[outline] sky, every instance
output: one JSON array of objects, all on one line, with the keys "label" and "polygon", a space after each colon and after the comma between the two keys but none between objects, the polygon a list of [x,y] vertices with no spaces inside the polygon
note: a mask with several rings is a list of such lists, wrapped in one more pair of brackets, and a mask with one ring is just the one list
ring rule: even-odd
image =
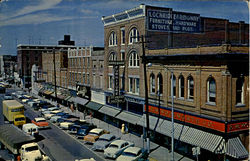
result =
[{"label": "sky", "polygon": [[16,48],[18,44],[45,45],[57,45],[59,40],[63,40],[65,34],[71,35],[71,40],[75,41],[76,46],[88,46],[90,45],[104,47],[104,27],[101,18],[104,16],[109,16],[139,6],[140,4],[151,5],[161,7],[173,8],[173,10],[178,11],[195,13],[199,14],[203,17],[211,17],[227,19],[232,22],[244,21],[249,24],[249,12],[247,3],[243,0],[213,1],[198,0],[186,1],[178,0],[174,1],[164,0],[0,0],[0,55],[16,55],[17,51]]}]

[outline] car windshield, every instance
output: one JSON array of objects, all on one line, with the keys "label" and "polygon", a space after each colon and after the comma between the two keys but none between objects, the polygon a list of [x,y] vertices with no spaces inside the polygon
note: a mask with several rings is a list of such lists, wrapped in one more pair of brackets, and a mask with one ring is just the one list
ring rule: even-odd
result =
[{"label": "car windshield", "polygon": [[26,148],[26,152],[35,151],[33,150],[38,150],[38,146],[31,146],[33,147],[28,147]]},{"label": "car windshield", "polygon": [[99,136],[98,135],[98,134],[94,132],[90,132],[89,135]]},{"label": "car windshield", "polygon": [[132,157],[136,157],[136,154],[129,152],[123,152],[122,155]]},{"label": "car windshield", "polygon": [[111,144],[109,147],[111,148],[115,148],[118,149],[119,148],[118,145]]},{"label": "car windshield", "polygon": [[104,138],[99,138],[98,141],[110,141],[108,139]]},{"label": "car windshield", "polygon": [[21,118],[16,118],[15,121],[24,121],[26,119],[23,117],[19,117]]}]

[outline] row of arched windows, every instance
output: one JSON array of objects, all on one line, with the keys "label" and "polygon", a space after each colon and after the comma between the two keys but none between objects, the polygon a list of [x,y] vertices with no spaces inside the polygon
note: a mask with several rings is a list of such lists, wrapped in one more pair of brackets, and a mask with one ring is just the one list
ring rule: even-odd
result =
[{"label": "row of arched windows", "polygon": [[[193,77],[190,74],[187,78],[187,88],[185,85],[185,79],[183,75],[180,75],[177,81],[175,75],[173,75],[173,80],[170,76],[171,88],[170,88],[173,92],[173,97],[177,97],[184,100],[185,96],[185,90],[187,90],[187,99],[192,100],[194,99],[194,90],[195,86]],[[154,74],[152,72],[150,75],[150,91],[151,95],[153,93],[162,94],[163,90],[163,79],[161,73],[158,74],[156,78]],[[216,102],[216,82],[214,78],[210,76],[207,80],[207,86],[206,84],[207,94],[207,102],[213,104],[217,103]],[[244,78],[238,78],[236,82],[236,105],[240,105],[244,104]],[[156,88],[156,81],[155,79],[157,79],[157,91]],[[178,97],[176,93],[177,89],[178,90]],[[176,90],[177,84],[178,82],[178,89],[177,88]]]},{"label": "row of arched windows", "polygon": [[[139,41],[139,32],[136,27],[133,27],[129,32],[128,37],[129,35],[129,44],[135,43]],[[117,37],[117,33],[114,31],[112,31],[109,36],[109,46],[116,46],[118,42],[117,39],[118,41]],[[121,40],[124,41],[125,39],[126,34],[124,33],[120,34],[121,36]],[[122,32],[125,32],[125,30],[122,30]],[[124,42],[121,42],[121,44],[124,44]]]},{"label": "row of arched windows", "polygon": [[[128,66],[131,67],[139,67],[140,63],[140,61],[138,53],[135,51],[133,51],[129,53],[129,57]],[[118,60],[117,55],[115,52],[111,52],[109,56],[109,61],[114,61]]]}]

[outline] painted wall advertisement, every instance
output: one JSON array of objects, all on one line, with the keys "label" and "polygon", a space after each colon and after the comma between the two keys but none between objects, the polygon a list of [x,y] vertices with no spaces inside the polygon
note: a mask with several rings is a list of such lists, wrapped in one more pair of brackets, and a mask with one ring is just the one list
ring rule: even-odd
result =
[{"label": "painted wall advertisement", "polygon": [[200,15],[198,14],[187,13],[172,11],[149,10],[148,10],[147,13],[147,24],[148,30],[155,31],[169,32],[184,33],[199,33],[200,31]]}]

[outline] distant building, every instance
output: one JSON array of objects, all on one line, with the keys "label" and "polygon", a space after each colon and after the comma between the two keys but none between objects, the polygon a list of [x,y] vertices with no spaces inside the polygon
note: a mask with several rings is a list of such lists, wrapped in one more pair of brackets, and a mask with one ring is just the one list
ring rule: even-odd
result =
[{"label": "distant building", "polygon": [[70,39],[70,35],[64,35],[64,40],[58,41],[58,45],[70,45],[74,46],[75,45],[75,41],[71,41]]},{"label": "distant building", "polygon": [[[33,64],[37,65],[38,67],[42,68],[42,53],[51,52],[54,50],[56,51],[60,51],[66,53],[67,53],[69,47],[70,48],[75,48],[75,47],[71,45],[71,44],[74,44],[74,41],[70,41],[70,37],[69,35],[65,35],[65,39],[61,41],[59,41],[60,45],[23,45],[21,44],[17,46],[17,52],[18,72],[20,76],[21,79],[21,83],[24,88],[28,88],[31,87],[31,69]],[[65,45],[69,43],[70,45]]]},{"label": "distant building", "polygon": [[[145,127],[145,92],[142,56],[144,48],[148,59],[147,76],[149,99],[150,127],[151,139],[166,147],[170,146],[171,128],[171,103],[170,86],[174,86],[175,132],[175,139],[180,144],[176,146],[176,150],[192,157],[192,147],[201,147],[200,160],[217,160],[224,155],[231,160],[249,157],[245,147],[249,146],[248,138],[249,118],[249,104],[248,100],[249,92],[247,88],[249,84],[248,64],[249,56],[249,30],[249,25],[241,21],[235,23],[225,19],[202,17],[198,14],[175,11],[171,8],[164,8],[144,5],[126,11],[102,18],[104,25],[104,43],[105,48],[104,65],[104,78],[105,82],[104,87],[106,106],[117,112],[112,119],[113,124],[119,127],[125,122],[128,126],[129,130],[142,135],[142,127]],[[171,83],[171,72],[175,74]],[[111,114],[105,114],[104,120]],[[142,37],[144,42],[144,47],[142,47]],[[239,146],[233,146],[233,141]],[[121,65],[117,67],[116,63]],[[125,102],[121,101],[123,97]]]},{"label": "distant building", "polygon": [[1,73],[0,74],[2,78],[3,78],[7,81],[14,83],[14,73],[16,70],[15,66],[17,61],[17,56],[9,55],[3,55],[1,56],[0,57],[0,66],[1,70],[0,71]]}]

